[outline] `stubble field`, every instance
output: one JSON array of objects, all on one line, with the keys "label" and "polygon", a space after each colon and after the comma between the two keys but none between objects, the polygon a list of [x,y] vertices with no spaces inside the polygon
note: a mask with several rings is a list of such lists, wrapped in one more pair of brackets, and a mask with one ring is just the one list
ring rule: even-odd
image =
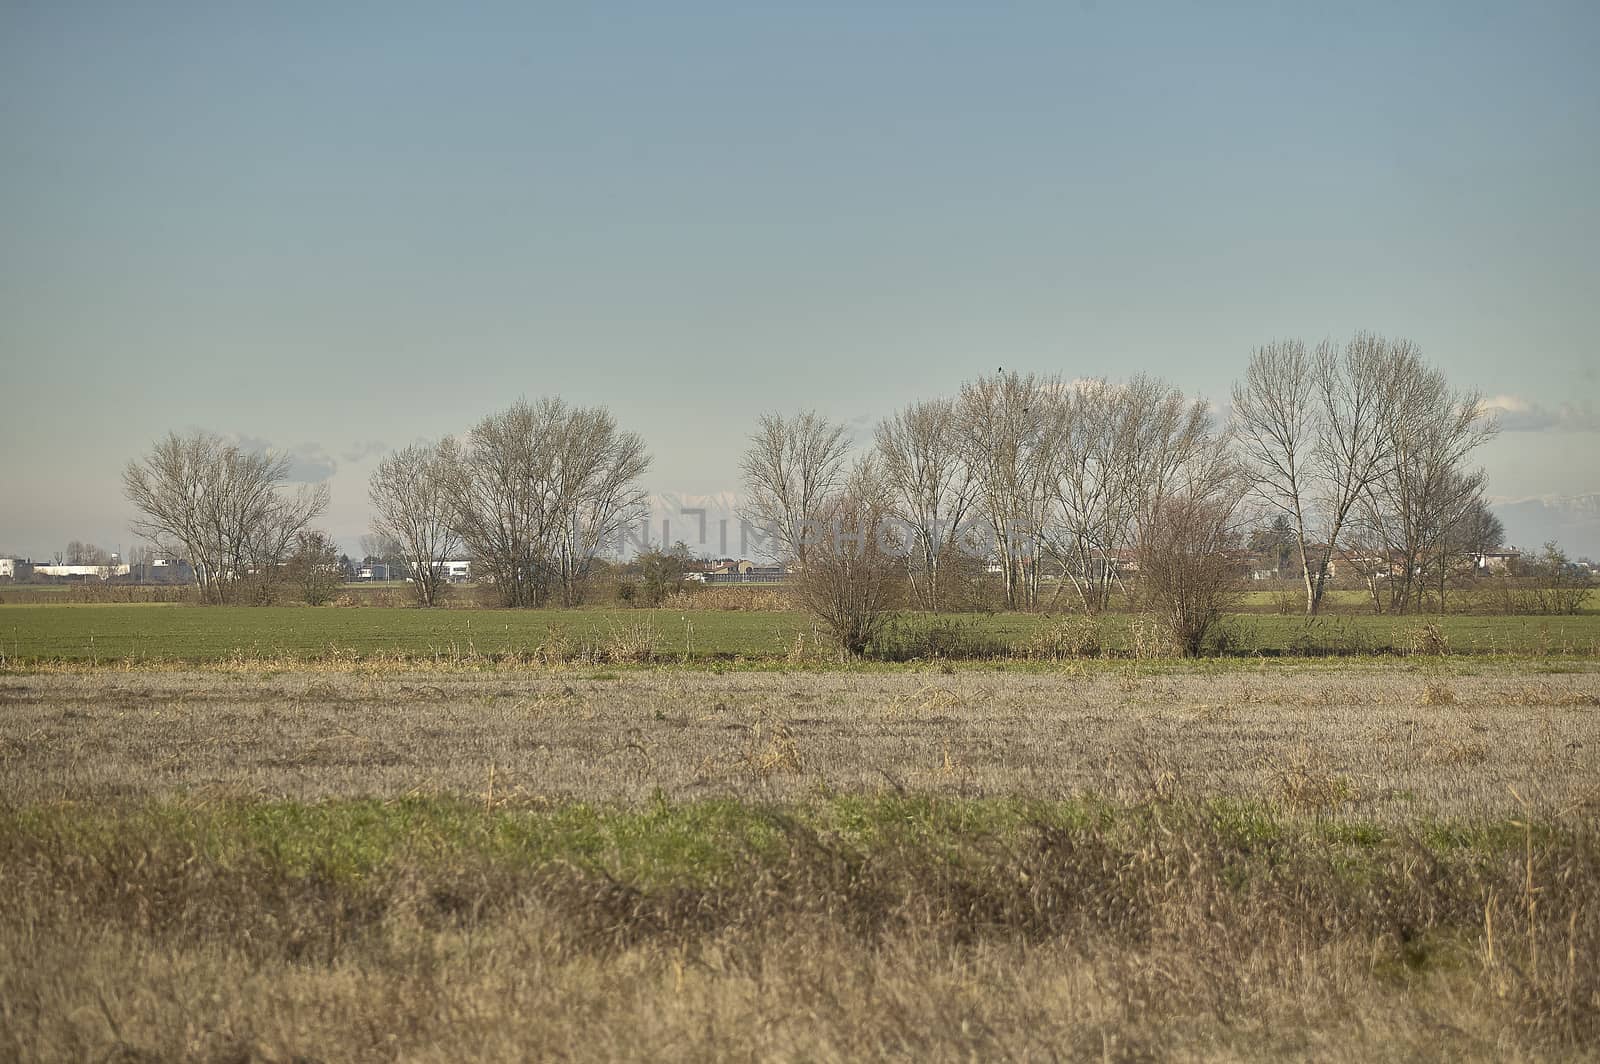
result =
[{"label": "stubble field", "polygon": [[1590,1056],[1600,1034],[1600,674],[1587,664],[1366,662],[1201,670],[1101,662],[1046,669],[793,670],[218,667],[192,670],[77,668],[0,674],[0,1057],[21,1059],[260,1060],[1059,1058],[1525,1059]]}]

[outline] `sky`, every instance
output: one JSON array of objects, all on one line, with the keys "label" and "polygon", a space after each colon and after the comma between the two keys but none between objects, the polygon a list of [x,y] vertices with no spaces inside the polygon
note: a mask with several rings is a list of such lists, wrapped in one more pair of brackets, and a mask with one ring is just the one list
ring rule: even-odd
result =
[{"label": "sky", "polygon": [[1491,397],[1504,431],[1478,454],[1513,541],[1535,546],[1554,513],[1576,553],[1600,554],[1600,28],[1594,3],[676,3],[668,4],[142,3],[0,0],[0,550],[45,558],[73,539],[132,546],[119,471],[169,430],[209,429],[291,453],[295,478],[329,481],[334,503],[322,523],[351,551],[367,525],[366,478],[386,450],[464,429],[521,396],[606,404],[655,454],[647,487],[672,499],[736,491],[738,456],[758,414],[814,408],[867,441],[876,418],[1000,367],[1077,377],[1148,372],[1222,405],[1254,346],[1281,337],[1342,338],[1360,329],[1409,338],[1459,386]]}]

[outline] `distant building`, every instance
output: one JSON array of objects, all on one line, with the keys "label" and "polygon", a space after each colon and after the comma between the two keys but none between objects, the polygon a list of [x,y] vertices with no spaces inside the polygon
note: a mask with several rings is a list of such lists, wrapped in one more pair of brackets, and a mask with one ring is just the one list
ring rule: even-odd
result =
[{"label": "distant building", "polygon": [[471,578],[471,565],[470,560],[458,559],[436,563],[435,568],[441,578],[448,582],[455,583],[468,582]]},{"label": "distant building", "polygon": [[1522,552],[1516,548],[1500,547],[1495,550],[1482,552],[1474,556],[1475,568],[1481,572],[1505,572],[1515,567],[1521,560]]},{"label": "distant building", "polygon": [[14,579],[16,575],[16,559],[8,558],[0,558],[0,579]]},{"label": "distant building", "polygon": [[688,578],[707,584],[773,584],[786,582],[790,574],[784,566],[778,565],[761,566],[747,560],[726,559],[702,573],[689,574]]},{"label": "distant building", "polygon": [[389,581],[389,567],[381,562],[361,566],[358,570],[356,578],[360,581]]},{"label": "distant building", "polygon": [[83,565],[49,564],[33,566],[34,575],[69,578],[91,578],[106,580],[116,576],[127,576],[130,571],[130,565],[117,563],[104,565]]}]

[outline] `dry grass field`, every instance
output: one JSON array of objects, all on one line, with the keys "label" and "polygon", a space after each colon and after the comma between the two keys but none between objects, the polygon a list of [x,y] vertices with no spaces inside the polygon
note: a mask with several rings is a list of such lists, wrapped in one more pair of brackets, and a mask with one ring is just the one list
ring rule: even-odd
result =
[{"label": "dry grass field", "polygon": [[732,672],[722,676],[699,670],[424,671],[335,670],[88,671],[0,677],[0,788],[12,801],[111,800],[154,797],[315,799],[428,795],[482,796],[493,779],[497,797],[543,802],[737,799],[786,802],[828,792],[1065,798],[1091,791],[1128,801],[1180,796],[1293,802],[1300,777],[1333,779],[1325,809],[1385,820],[1413,813],[1460,817],[1508,812],[1514,804],[1507,787],[1553,809],[1600,791],[1600,670],[1533,676],[1493,666],[1465,676],[1411,666],[1238,670],[1216,674],[1100,669],[1012,672],[985,670]]},{"label": "dry grass field", "polygon": [[1051,670],[770,671],[239,667],[180,671],[90,668],[0,675],[0,1058],[69,1060],[856,1059],[1581,1059],[1600,1046],[1600,671],[1575,661],[1566,673],[1488,662],[1446,672],[1435,663],[1369,661],[1343,668],[1290,665],[1220,671],[1077,665]]}]

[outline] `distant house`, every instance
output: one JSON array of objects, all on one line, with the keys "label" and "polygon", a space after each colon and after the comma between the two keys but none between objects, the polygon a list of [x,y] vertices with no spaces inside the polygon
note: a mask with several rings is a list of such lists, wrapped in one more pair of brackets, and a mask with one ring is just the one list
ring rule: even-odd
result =
[{"label": "distant house", "polygon": [[1522,558],[1522,551],[1511,547],[1501,547],[1491,551],[1480,552],[1474,556],[1474,567],[1480,572],[1505,572],[1515,568]]},{"label": "distant house", "polygon": [[16,559],[10,558],[0,558],[0,579],[14,579],[16,575]]},{"label": "distant house", "polygon": [[372,563],[360,567],[355,578],[359,581],[386,581],[390,579],[389,566],[382,563]]},{"label": "distant house", "polygon": [[701,573],[692,575],[700,582],[708,584],[773,584],[785,582],[790,574],[784,566],[778,565],[759,566],[748,560],[725,559]]}]

